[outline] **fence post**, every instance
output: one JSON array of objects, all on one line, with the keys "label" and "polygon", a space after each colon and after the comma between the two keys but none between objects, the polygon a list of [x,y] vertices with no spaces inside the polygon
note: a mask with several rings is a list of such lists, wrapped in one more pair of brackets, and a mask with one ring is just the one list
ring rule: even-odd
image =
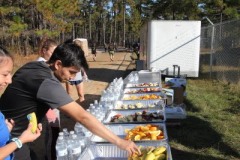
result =
[{"label": "fence post", "polygon": [[214,40],[215,28],[213,24],[212,25],[212,30],[211,43],[211,47],[210,60],[210,79],[212,79],[212,66],[213,64],[212,65],[213,59],[214,45],[213,47],[214,43]]},{"label": "fence post", "polygon": [[212,32],[211,41],[211,45],[210,60],[210,79],[212,79],[212,64],[213,58],[214,46],[213,48],[214,41],[215,27],[213,22],[207,17],[203,17],[203,19],[206,19],[212,26]]}]

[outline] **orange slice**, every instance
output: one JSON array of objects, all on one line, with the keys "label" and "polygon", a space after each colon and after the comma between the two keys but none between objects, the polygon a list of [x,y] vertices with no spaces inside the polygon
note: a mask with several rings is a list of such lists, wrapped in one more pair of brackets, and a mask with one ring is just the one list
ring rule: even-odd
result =
[{"label": "orange slice", "polygon": [[141,140],[141,136],[140,135],[136,135],[134,138],[134,140],[139,141],[137,140]]},{"label": "orange slice", "polygon": [[161,134],[162,131],[160,130],[156,130],[158,131],[152,131],[148,132],[151,134],[151,140],[157,140],[157,136]]}]

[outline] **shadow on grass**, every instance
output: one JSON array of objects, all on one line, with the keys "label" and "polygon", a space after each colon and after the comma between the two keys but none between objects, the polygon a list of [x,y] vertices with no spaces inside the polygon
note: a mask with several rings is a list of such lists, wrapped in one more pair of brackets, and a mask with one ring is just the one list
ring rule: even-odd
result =
[{"label": "shadow on grass", "polygon": [[[191,149],[197,150],[200,149],[213,148],[217,150],[223,154],[224,155],[229,156],[240,157],[239,153],[237,151],[227,144],[223,142],[221,134],[220,134],[213,129],[208,121],[194,116],[187,116],[187,119],[183,120],[180,127],[169,127],[167,128],[168,132],[168,135],[170,142],[173,141],[183,145]],[[209,156],[201,155],[195,153],[180,151],[176,149],[173,149],[172,153],[173,155],[173,159],[176,160],[189,159],[210,160],[214,160],[217,158]],[[197,110],[194,106],[189,103],[188,103],[187,107],[192,111],[197,111]]]},{"label": "shadow on grass", "polygon": [[200,109],[194,106],[191,102],[186,99],[185,98],[184,102],[187,107],[186,109],[187,111],[196,112],[200,112]]}]

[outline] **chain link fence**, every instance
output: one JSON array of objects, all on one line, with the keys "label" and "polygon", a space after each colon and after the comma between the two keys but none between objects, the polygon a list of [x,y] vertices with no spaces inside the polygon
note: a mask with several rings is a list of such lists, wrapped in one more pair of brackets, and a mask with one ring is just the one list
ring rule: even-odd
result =
[{"label": "chain link fence", "polygon": [[209,26],[201,28],[201,36],[200,67],[200,78],[209,78],[218,80],[226,82],[240,84],[240,20],[236,20],[232,21],[223,22],[218,24],[213,24]]}]

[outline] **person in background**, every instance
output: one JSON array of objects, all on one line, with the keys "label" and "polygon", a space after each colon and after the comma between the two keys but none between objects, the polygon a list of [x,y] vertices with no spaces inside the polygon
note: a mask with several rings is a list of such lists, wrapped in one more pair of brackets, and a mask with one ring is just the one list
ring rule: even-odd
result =
[{"label": "person in background", "polygon": [[105,54],[107,52],[108,48],[108,44],[104,42],[104,46]]},{"label": "person in background", "polygon": [[39,61],[43,61],[45,62],[50,59],[51,56],[53,52],[57,45],[57,42],[51,39],[44,39],[42,43],[39,48],[39,53],[40,57],[36,60]]},{"label": "person in background", "polygon": [[96,48],[96,42],[93,42],[91,49],[92,49],[93,60],[96,61],[96,57],[97,53]]},{"label": "person in background", "polygon": [[[22,132],[20,136],[12,137],[11,137],[10,133],[13,128],[17,128],[17,125],[16,127],[14,121],[11,117],[7,117],[10,119],[5,119],[5,118],[1,111],[0,112],[0,159],[3,160],[12,160],[14,155],[15,154],[11,154],[17,149],[22,148],[22,144],[24,144],[36,140],[41,134],[42,127],[41,124],[38,124],[38,129],[37,127],[36,133],[32,133],[31,128],[32,130],[32,125],[33,124],[29,123],[27,129],[23,132]],[[3,48],[0,45],[0,90],[3,90],[6,86],[12,82],[12,75],[11,75],[13,68],[13,60],[8,51]]]},{"label": "person in background", "polygon": [[[83,51],[80,47],[72,43],[62,44],[57,46],[48,62],[39,62],[35,61],[27,63],[17,70],[13,76],[12,83],[8,85],[0,100],[0,108],[7,118],[15,118],[15,123],[20,126],[17,128],[13,128],[12,133],[13,136],[19,136],[23,130],[27,128],[27,122],[26,115],[30,112],[35,112],[40,122],[44,117],[49,108],[58,109],[64,114],[69,116],[75,121],[81,123],[86,128],[94,134],[118,146],[118,147],[127,151],[129,155],[137,152],[141,154],[140,150],[134,142],[120,138],[107,128],[99,121],[71,98],[61,84],[74,78],[81,68],[88,68],[88,64]],[[16,159],[30,159],[34,153],[30,154],[22,149],[20,149],[15,152]],[[32,146],[25,144],[25,147],[30,151]],[[31,159],[36,160],[40,158],[35,157]],[[14,102],[12,99],[14,96]]]},{"label": "person in background", "polygon": [[109,57],[110,55],[110,61],[113,61],[114,59],[114,55],[115,47],[113,43],[110,43],[108,47]]},{"label": "person in background", "polygon": [[[51,160],[56,159],[56,152],[55,147],[59,132],[60,132],[60,115],[59,110],[55,109],[49,109],[47,113],[46,114],[47,123],[46,125],[47,131],[45,136],[46,152],[47,159]],[[49,60],[53,52],[57,46],[57,42],[55,40],[51,39],[44,39],[40,47],[38,48],[40,48],[39,52],[40,56],[37,60],[37,61],[41,61],[45,62]]]},{"label": "person in background", "polygon": [[[76,78],[72,78],[74,79],[68,81],[67,83],[66,81],[66,90],[69,95],[71,94],[72,87],[70,86],[75,86],[77,91],[78,96],[79,98],[75,101],[78,103],[80,103],[84,101],[85,99],[84,94],[84,90],[83,79],[88,79],[88,77],[85,70],[87,70],[90,68],[81,68],[80,72],[77,73],[75,77]],[[82,45],[83,45],[81,41],[78,39],[74,39],[73,42],[74,43],[82,49]],[[69,43],[68,41],[64,43]]]},{"label": "person in background", "polygon": [[137,42],[135,42],[132,47],[133,49],[133,56],[131,56],[136,58],[132,58],[138,60],[140,59],[140,52],[139,54],[140,44]]}]

